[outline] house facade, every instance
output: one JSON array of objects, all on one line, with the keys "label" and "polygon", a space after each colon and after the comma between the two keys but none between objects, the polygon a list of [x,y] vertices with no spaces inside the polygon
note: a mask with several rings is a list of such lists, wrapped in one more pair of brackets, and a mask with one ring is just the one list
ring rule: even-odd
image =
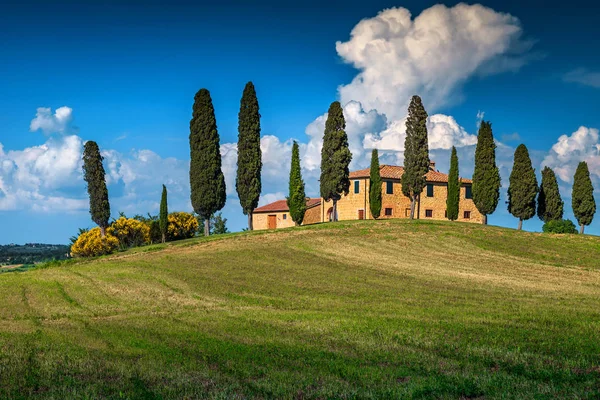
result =
[{"label": "house facade", "polygon": [[[350,172],[350,192],[337,201],[337,208],[338,220],[373,219],[370,209],[369,194],[370,186],[370,168]],[[380,172],[382,183],[382,207],[379,219],[398,218],[410,218],[410,199],[402,194],[401,177],[404,171],[403,167],[390,165],[380,165]],[[430,169],[426,176],[427,183],[421,195],[415,211],[415,217],[422,219],[446,220],[446,207],[448,175],[435,170],[435,163],[431,163]],[[482,223],[483,218],[473,203],[471,187],[472,181],[461,177],[458,221]],[[313,201],[309,218],[305,218],[304,224],[332,221],[333,203],[322,199],[309,199]],[[283,222],[275,226],[273,221],[280,222],[275,218],[281,218],[275,212],[269,213],[271,220],[271,225],[261,219],[258,226],[255,222],[254,229],[267,229],[275,227],[294,226],[293,221]],[[275,205],[283,200],[256,209],[255,212],[273,205],[273,208],[283,208]],[[265,211],[260,211],[258,215],[264,215]],[[287,212],[287,204],[285,204],[286,210],[280,213]],[[312,210],[317,207],[318,211]]]},{"label": "house facade", "polygon": [[[289,208],[287,204],[287,200],[279,200],[274,202],[257,208],[253,211],[252,218],[253,226],[254,230],[272,229],[290,227],[295,225],[289,213]],[[320,206],[321,202],[321,198],[309,198],[306,203],[307,207],[303,222],[303,225],[322,222],[321,215],[321,210]]]}]

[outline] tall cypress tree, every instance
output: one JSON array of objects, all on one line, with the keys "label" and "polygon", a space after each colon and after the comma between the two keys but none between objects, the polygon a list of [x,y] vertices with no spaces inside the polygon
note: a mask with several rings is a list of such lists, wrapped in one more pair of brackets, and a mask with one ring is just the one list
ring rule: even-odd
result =
[{"label": "tall cypress tree", "polygon": [[477,143],[475,153],[475,162],[473,178],[472,191],[473,201],[478,210],[483,216],[483,224],[487,224],[487,215],[492,214],[495,210],[498,204],[500,192],[501,181],[498,168],[495,159],[495,153],[496,145],[493,138],[492,127],[490,121],[482,121],[479,129]]},{"label": "tall cypress tree", "polygon": [[380,167],[377,149],[372,149],[372,155],[370,169],[369,197],[370,210],[372,215],[376,220],[380,215],[382,204],[382,182],[380,172]]},{"label": "tall cypress tree", "polygon": [[349,165],[352,159],[352,155],[348,147],[348,139],[345,129],[345,121],[341,105],[337,100],[330,105],[326,122],[321,157],[320,193],[322,198],[326,201],[333,200],[333,221],[337,221],[337,201],[341,198],[341,194],[348,195],[350,185],[349,174]]},{"label": "tall cypress tree", "polygon": [[561,198],[557,181],[554,171],[550,168],[546,166],[542,171],[542,179],[539,191],[537,213],[538,217],[544,222],[548,222],[552,220],[561,220],[563,217],[563,206],[564,204]]},{"label": "tall cypress tree", "polygon": [[574,178],[574,182],[572,192],[572,208],[575,216],[580,226],[580,233],[584,234],[584,226],[591,224],[596,210],[596,205],[593,193],[593,186],[590,177],[587,162],[581,161],[578,166]]},{"label": "tall cypress tree", "polygon": [[447,194],[447,218],[452,221],[458,219],[459,211],[460,188],[459,167],[456,149],[453,145],[451,155]]},{"label": "tall cypress tree", "polygon": [[245,87],[240,105],[238,131],[238,152],[237,167],[236,188],[244,214],[248,215],[248,226],[249,230],[253,230],[252,221],[252,212],[257,207],[261,190],[261,169],[262,165],[260,143],[260,134],[261,132],[259,106],[254,86],[252,82],[248,82]]},{"label": "tall cypress tree", "polygon": [[205,236],[210,235],[210,219],[213,214],[224,207],[226,199],[226,190],[224,178],[221,167],[221,159],[218,134],[214,110],[210,94],[207,89],[201,89],[196,93],[193,108],[193,114],[190,124],[190,176],[191,200],[194,211],[204,219],[204,228]]},{"label": "tall cypress tree", "polygon": [[161,233],[162,237],[162,243],[166,243],[166,236],[168,228],[168,213],[167,194],[167,190],[165,185],[163,183],[163,186],[160,206],[159,223]]},{"label": "tall cypress tree", "polygon": [[289,183],[289,194],[287,200],[290,216],[297,226],[301,225],[306,211],[306,201],[305,186],[301,174],[300,160],[298,143],[295,140],[293,144]]},{"label": "tall cypress tree", "polygon": [[408,116],[406,122],[406,132],[404,158],[404,170],[401,181],[403,194],[411,199],[411,209],[410,216],[412,220],[414,216],[416,202],[426,184],[426,175],[430,167],[427,128],[426,124],[428,115],[424,108],[420,97],[416,95],[412,97],[408,110]]},{"label": "tall cypress tree", "polygon": [[84,144],[83,161],[83,165],[84,179],[86,183],[90,201],[90,212],[92,220],[100,227],[101,233],[101,237],[104,237],[110,216],[110,207],[105,178],[105,171],[102,163],[103,159],[100,153],[97,143],[93,141],[89,141]]},{"label": "tall cypress tree", "polygon": [[517,148],[514,155],[514,162],[512,171],[509,179],[508,198],[508,210],[511,214],[519,219],[518,229],[522,230],[522,221],[529,219],[535,215],[536,211],[536,197],[538,190],[538,186],[535,171],[532,166],[528,151],[524,144],[520,144]]}]

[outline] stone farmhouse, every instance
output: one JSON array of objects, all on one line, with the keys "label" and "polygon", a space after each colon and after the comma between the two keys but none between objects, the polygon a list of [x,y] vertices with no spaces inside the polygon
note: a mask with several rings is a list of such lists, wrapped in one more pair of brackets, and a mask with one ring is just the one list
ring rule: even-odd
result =
[{"label": "stone farmhouse", "polygon": [[[380,165],[380,171],[382,182],[382,207],[379,219],[398,218],[410,218],[410,199],[402,194],[401,177],[404,171],[403,167],[391,165]],[[351,182],[349,194],[342,197],[337,204],[338,220],[373,219],[370,209],[369,200],[370,168],[351,172],[349,176]],[[445,220],[448,178],[447,174],[435,170],[435,164],[433,161],[426,176],[427,183],[415,210],[416,218],[424,219]],[[280,200],[255,209],[253,215],[253,224],[255,230],[280,228],[293,226],[286,200]],[[483,217],[473,203],[471,187],[472,183],[470,179],[461,178],[458,221],[482,223]],[[307,210],[304,220],[303,225],[328,221],[332,220],[333,205],[332,201],[325,202],[320,198],[309,198],[307,202]]]}]

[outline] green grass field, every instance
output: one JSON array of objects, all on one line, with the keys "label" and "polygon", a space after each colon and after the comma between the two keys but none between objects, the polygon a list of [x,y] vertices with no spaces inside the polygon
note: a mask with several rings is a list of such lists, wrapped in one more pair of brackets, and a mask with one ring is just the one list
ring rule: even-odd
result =
[{"label": "green grass field", "polygon": [[73,262],[16,273],[0,273],[0,398],[300,398],[600,398],[600,237],[544,235],[462,223],[393,221],[357,221],[264,232],[243,233],[142,248],[97,260]]}]

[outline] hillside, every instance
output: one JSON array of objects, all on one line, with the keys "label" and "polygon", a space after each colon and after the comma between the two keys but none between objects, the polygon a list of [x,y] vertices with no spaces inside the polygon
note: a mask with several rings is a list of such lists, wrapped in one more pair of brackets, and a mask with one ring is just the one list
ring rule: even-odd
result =
[{"label": "hillside", "polygon": [[0,275],[0,397],[81,398],[236,398],[355,398],[598,398],[600,394],[600,237],[545,235],[471,224],[397,221],[356,221],[264,232],[241,233],[137,249],[111,257]]}]

